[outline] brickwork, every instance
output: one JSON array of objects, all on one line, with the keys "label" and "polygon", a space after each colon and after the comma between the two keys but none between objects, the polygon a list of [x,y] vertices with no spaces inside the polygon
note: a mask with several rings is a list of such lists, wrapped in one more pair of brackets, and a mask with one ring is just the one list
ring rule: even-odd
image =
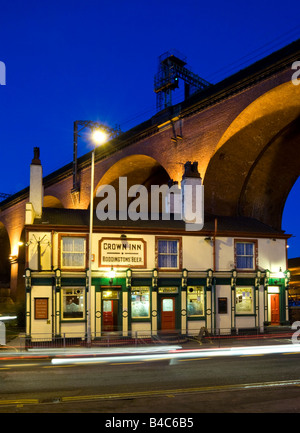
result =
[{"label": "brickwork", "polygon": [[[199,109],[192,114],[193,105],[174,119],[174,124],[157,125],[156,131],[144,138],[132,140],[131,144],[99,160],[96,156],[94,190],[101,183],[129,174],[134,183],[149,183],[150,176],[161,166],[172,180],[181,182],[184,164],[188,161],[197,161],[199,171],[205,185],[205,207],[208,212],[223,215],[235,215],[240,213],[246,216],[258,217],[263,221],[278,227],[281,219],[282,207],[278,208],[279,203],[283,204],[299,172],[299,166],[294,162],[294,152],[286,164],[281,168],[283,154],[274,135],[284,137],[280,144],[286,149],[299,148],[300,138],[299,129],[294,128],[291,136],[288,127],[300,117],[300,86],[291,86],[292,71],[289,64],[286,69],[256,82],[250,80],[246,88],[230,90],[221,99],[217,93],[211,100],[198,102]],[[72,198],[71,190],[73,185],[72,170],[45,186],[44,194],[58,199],[65,208],[88,209],[90,202],[90,167],[87,162],[84,167],[79,165],[80,193],[80,201],[75,203]],[[8,232],[12,253],[21,237],[25,219],[25,206],[29,196],[24,195],[11,206],[6,206],[1,210],[0,219]],[[276,104],[277,92],[284,96],[286,101],[279,110]],[[267,114],[264,110],[264,102],[273,105]],[[272,185],[278,185],[279,179],[285,179],[280,190]],[[253,122],[247,125],[247,116],[254,115]],[[183,137],[174,142],[174,132]],[[294,90],[294,99],[289,96]],[[41,152],[40,158],[43,165],[43,156]],[[140,165],[141,171],[136,170]],[[273,198],[275,205],[271,205]]]}]

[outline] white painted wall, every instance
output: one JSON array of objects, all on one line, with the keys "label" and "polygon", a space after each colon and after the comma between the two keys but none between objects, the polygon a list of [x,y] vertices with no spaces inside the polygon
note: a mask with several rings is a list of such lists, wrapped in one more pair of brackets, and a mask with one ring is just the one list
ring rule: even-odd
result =
[{"label": "white painted wall", "polygon": [[29,268],[32,270],[38,270],[38,241],[40,241],[41,251],[41,260],[42,270],[51,270],[51,261],[52,249],[51,236],[51,232],[30,232],[29,234],[27,246],[28,250],[28,258]]},{"label": "white painted wall", "polygon": [[[212,242],[207,241],[204,236],[182,236],[182,265],[189,270],[206,270],[213,267],[213,249]],[[54,233],[52,238],[51,232],[30,232],[29,237],[28,256],[30,269],[37,269],[37,244],[36,240],[45,237],[42,243],[42,269],[51,270],[52,253],[53,255],[53,269],[57,268],[59,263],[58,256],[58,232]],[[261,270],[267,269],[273,272],[278,272],[280,268],[286,271],[286,243],[284,239],[279,239],[275,240],[262,238],[258,240],[258,265]],[[240,239],[237,237],[233,238],[229,237],[217,237],[215,250],[216,252],[216,271],[231,271],[234,267],[234,239]],[[147,262],[147,269],[152,269],[156,266],[155,259],[155,235],[128,235],[127,238],[141,239],[146,242],[145,246]],[[99,260],[99,241],[103,238],[113,238],[120,239],[120,234],[108,234],[94,233],[92,243],[94,259],[92,263],[92,269],[97,271]]]},{"label": "white painted wall", "polygon": [[[46,286],[33,286],[31,293],[31,332],[37,339],[43,336],[48,334],[51,339],[52,329],[52,287]],[[48,319],[43,319],[35,320],[34,310],[35,306],[35,298],[48,298]]]}]

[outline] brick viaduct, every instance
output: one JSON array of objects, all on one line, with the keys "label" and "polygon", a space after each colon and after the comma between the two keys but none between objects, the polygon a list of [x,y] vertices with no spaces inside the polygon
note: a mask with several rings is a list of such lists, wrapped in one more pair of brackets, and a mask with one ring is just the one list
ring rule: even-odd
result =
[{"label": "brick viaduct", "polygon": [[[211,215],[244,216],[255,218],[280,230],[283,208],[288,195],[300,172],[300,86],[292,82],[292,64],[300,59],[300,40],[291,44],[185,101],[162,111],[147,121],[117,137],[96,151],[94,191],[101,184],[115,184],[120,176],[128,176],[128,186],[137,183],[147,185],[158,182],[165,183],[169,179],[180,182],[183,172],[183,165],[188,161],[198,161],[198,166],[205,188],[205,211]],[[73,186],[72,163],[44,178],[44,206],[87,209],[90,201],[90,153],[78,159],[78,173],[80,185],[80,196],[75,204],[71,191]],[[26,203],[29,199],[29,189],[28,188],[0,203],[0,225],[8,234],[11,253],[21,256],[18,246],[24,228]],[[11,295],[15,299],[18,291],[17,287],[18,263],[11,266]]]}]

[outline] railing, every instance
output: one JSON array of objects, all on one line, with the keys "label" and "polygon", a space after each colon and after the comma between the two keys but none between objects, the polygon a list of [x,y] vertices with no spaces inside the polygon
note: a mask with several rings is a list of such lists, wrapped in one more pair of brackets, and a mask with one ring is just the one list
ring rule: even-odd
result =
[{"label": "railing", "polygon": [[35,333],[25,337],[25,346],[27,349],[34,348],[83,348],[88,346],[95,347],[109,347],[132,346],[143,346],[161,344],[177,344],[181,341],[186,340],[186,337],[177,332],[168,337],[160,335],[159,333],[150,332],[146,333],[141,331],[131,332],[127,331],[125,336],[123,331],[119,331],[115,332],[93,333],[90,345],[86,334],[64,333],[60,335],[40,334]]},{"label": "railing", "polygon": [[290,339],[294,331],[290,327],[281,329],[280,328],[274,328],[272,333],[262,332],[259,328],[239,329],[221,328],[211,331],[201,327],[200,333],[188,334],[183,334],[179,331],[168,333],[162,333],[161,331],[151,332],[145,332],[141,331],[122,333],[122,331],[105,333],[97,333],[92,335],[91,343],[89,345],[86,334],[71,333],[67,333],[59,335],[43,334],[33,334],[30,336],[20,335],[20,345],[26,349],[43,348],[85,348],[90,347],[94,348],[121,347],[141,347],[165,345],[180,345],[187,348],[192,346],[197,347],[210,344],[219,347],[237,344],[260,344],[267,341],[271,342],[275,339]]}]

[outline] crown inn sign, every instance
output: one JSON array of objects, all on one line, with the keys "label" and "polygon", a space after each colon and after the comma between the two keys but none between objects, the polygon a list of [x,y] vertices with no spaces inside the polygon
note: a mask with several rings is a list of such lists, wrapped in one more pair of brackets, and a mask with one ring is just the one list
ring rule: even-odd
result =
[{"label": "crown inn sign", "polygon": [[145,241],[142,239],[133,239],[127,240],[112,238],[102,238],[99,243],[99,267],[103,267],[111,266],[115,267],[136,268],[146,268],[146,250]]}]

